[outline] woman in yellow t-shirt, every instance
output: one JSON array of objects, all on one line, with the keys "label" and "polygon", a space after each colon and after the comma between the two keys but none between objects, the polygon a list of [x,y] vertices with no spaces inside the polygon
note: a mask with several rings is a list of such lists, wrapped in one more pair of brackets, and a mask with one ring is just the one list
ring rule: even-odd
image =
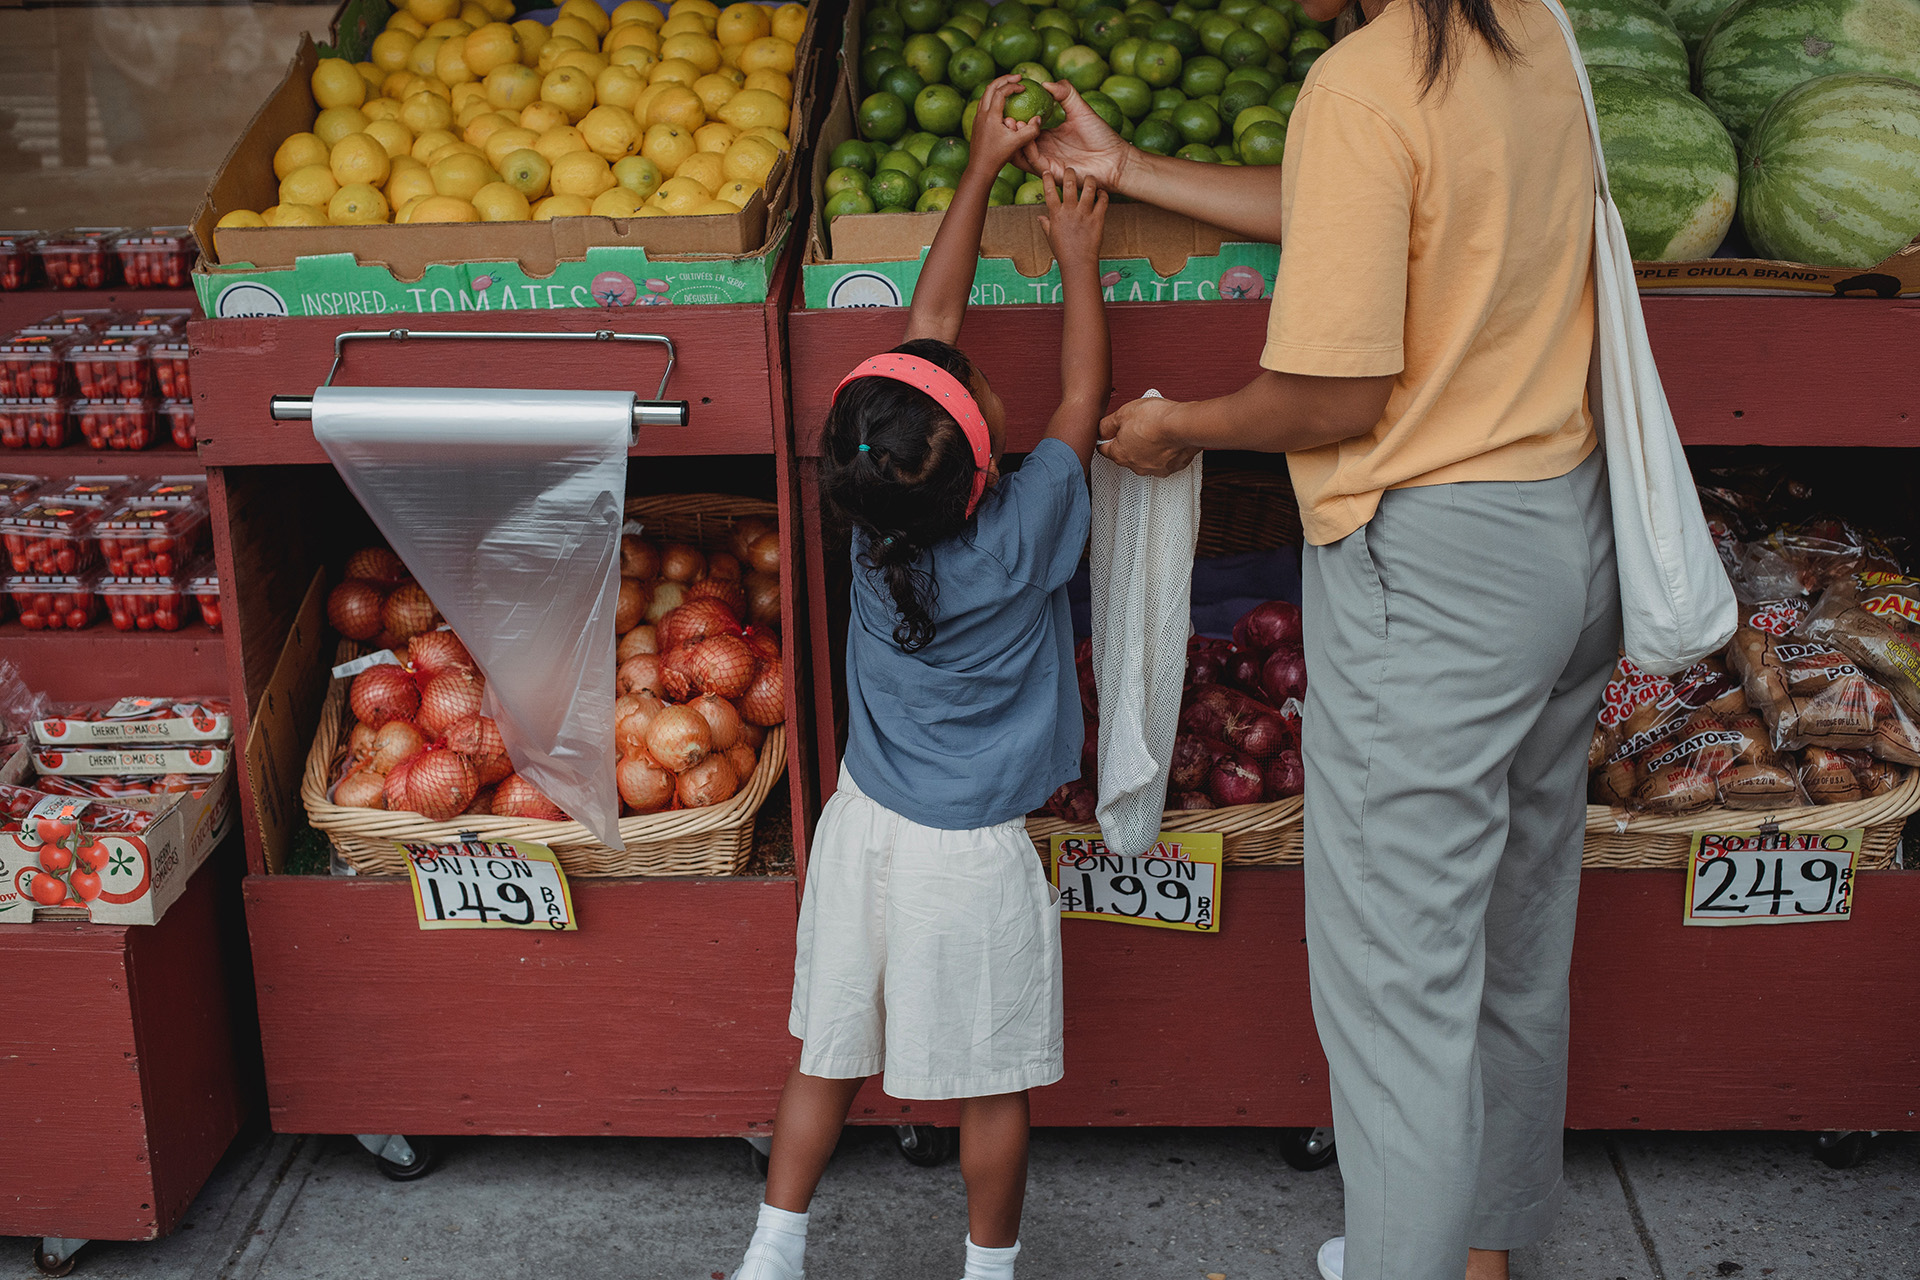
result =
[{"label": "woman in yellow t-shirt", "polygon": [[[1102,422],[1103,454],[1141,474],[1169,474],[1209,447],[1286,452],[1305,527],[1307,928],[1316,1023],[1330,1063],[1348,1233],[1321,1250],[1322,1275],[1342,1280],[1486,1280],[1507,1276],[1507,1251],[1544,1238],[1561,1200],[1568,980],[1583,833],[1586,744],[1620,632],[1609,501],[1585,394],[1595,320],[1592,263],[1595,180],[1585,112],[1567,44],[1545,0],[1361,0],[1367,22],[1316,62],[1295,105],[1282,167],[1222,167],[1145,154],[1126,145],[1064,84],[1067,119],[1026,153],[1030,168],[1076,169],[1116,191],[1283,247],[1259,374],[1238,391],[1205,402],[1132,401]],[[1342,0],[1302,0],[1315,19],[1334,18]]]}]

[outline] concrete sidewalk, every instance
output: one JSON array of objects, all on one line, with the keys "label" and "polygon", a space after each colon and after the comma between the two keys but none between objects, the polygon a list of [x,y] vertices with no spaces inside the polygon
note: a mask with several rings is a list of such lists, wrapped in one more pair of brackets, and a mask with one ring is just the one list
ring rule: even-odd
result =
[{"label": "concrete sidewalk", "polygon": [[[263,1136],[238,1142],[174,1237],[150,1244],[91,1243],[80,1252],[75,1276],[87,1280],[552,1280],[719,1280],[738,1263],[762,1188],[740,1140],[602,1139],[470,1139],[444,1142],[437,1169],[413,1183],[388,1181],[352,1138]],[[1806,1134],[1574,1134],[1568,1138],[1569,1208],[1552,1240],[1516,1258],[1515,1275],[1530,1280],[1671,1280],[1738,1275],[1743,1280],[1907,1280],[1920,1276],[1920,1137],[1883,1135],[1860,1167],[1835,1172],[1815,1160]],[[1279,1160],[1270,1135],[1257,1130],[1044,1130],[1036,1133],[1020,1275],[1028,1279],[1314,1280],[1313,1251],[1341,1227],[1339,1172],[1296,1173]],[[807,1273],[818,1280],[953,1280],[962,1270],[965,1201],[956,1163],[925,1170],[904,1163],[886,1130],[850,1130],[816,1202]],[[0,1280],[35,1278],[28,1240],[0,1239]]]}]

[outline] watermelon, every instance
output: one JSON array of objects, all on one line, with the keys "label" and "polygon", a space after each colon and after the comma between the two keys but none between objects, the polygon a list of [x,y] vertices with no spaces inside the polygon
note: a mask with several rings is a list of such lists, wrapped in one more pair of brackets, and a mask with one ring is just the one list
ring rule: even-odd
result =
[{"label": "watermelon", "polygon": [[1739,182],[1738,160],[1728,133],[1711,111],[1688,91],[1641,72],[1603,65],[1590,72],[1609,184],[1636,261],[1672,261],[1708,258],[1719,246],[1734,218]]},{"label": "watermelon", "polygon": [[1732,0],[1662,0],[1662,7],[1676,27],[1690,55],[1696,51],[1717,18],[1730,4]]},{"label": "watermelon", "polygon": [[1756,123],[1748,139],[1741,174],[1741,219],[1755,248],[1768,257],[1819,266],[1865,270],[1885,260],[1920,235],[1920,84],[1883,75],[1843,74],[1812,79],[1784,93]]},{"label": "watermelon", "polygon": [[1565,5],[1584,61],[1589,68],[1602,65],[1621,66],[1652,74],[1683,89],[1689,84],[1689,62],[1686,48],[1672,20],[1651,0],[1569,0]]},{"label": "watermelon", "polygon": [[1920,0],[1739,0],[1722,14],[1699,51],[1700,94],[1727,125],[1738,144],[1777,97],[1804,81],[1831,74],[1856,72],[1920,80]]}]

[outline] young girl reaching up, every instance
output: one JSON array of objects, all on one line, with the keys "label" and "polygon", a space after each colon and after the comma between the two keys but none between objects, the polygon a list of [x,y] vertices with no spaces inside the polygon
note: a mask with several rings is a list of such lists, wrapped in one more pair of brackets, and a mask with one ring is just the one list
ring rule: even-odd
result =
[{"label": "young girl reaching up", "polygon": [[853,565],[847,663],[849,734],[837,790],[823,810],[813,842],[801,912],[790,1030],[804,1042],[776,1114],[765,1204],[737,1280],[799,1280],[810,1204],[860,1085],[882,1071],[886,1092],[902,1099],[960,1099],[961,1165],[969,1196],[965,1280],[1012,1280],[1027,1172],[1028,1092],[1063,1075],[1059,915],[1023,818],[1079,771],[1082,732],[1066,589],[1091,524],[1085,471],[1110,391],[1110,354],[1097,265],[1107,196],[1069,171],[1058,188],[1047,179],[1045,227],[1062,275],[1065,318],[1060,354],[1063,403],[1018,472],[1000,475],[1005,409],[978,368],[955,346],[970,293],[990,188],[1001,168],[1037,134],[1036,126],[1004,120],[1002,106],[1020,78],[996,80],[981,99],[969,163],[924,264],[902,345],[857,367],[840,386],[825,429],[823,495],[851,527]]}]

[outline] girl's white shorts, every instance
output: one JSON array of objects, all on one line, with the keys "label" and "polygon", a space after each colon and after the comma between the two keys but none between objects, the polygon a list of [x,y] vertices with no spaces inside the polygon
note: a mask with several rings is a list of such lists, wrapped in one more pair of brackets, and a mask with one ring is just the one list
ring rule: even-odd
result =
[{"label": "girl's white shorts", "polygon": [[922,1100],[987,1096],[1051,1084],[1063,1076],[1060,920],[1054,894],[1021,820],[970,830],[943,830],[917,824],[865,797],[843,767],[836,792],[824,807],[812,845],[800,917],[790,1031],[803,1041],[800,1070],[822,1078],[854,1078],[884,1072],[884,1089],[894,1097]]}]

